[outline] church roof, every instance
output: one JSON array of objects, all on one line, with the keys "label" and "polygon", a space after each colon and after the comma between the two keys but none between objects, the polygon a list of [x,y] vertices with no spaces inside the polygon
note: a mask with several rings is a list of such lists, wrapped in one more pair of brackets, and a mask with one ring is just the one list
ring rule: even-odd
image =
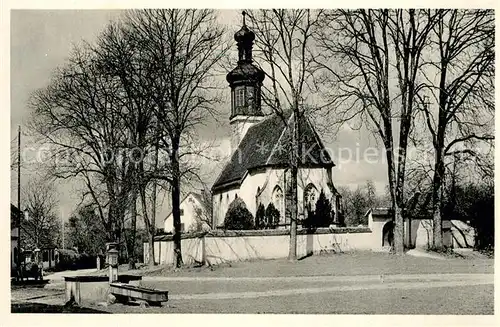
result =
[{"label": "church roof", "polygon": [[[212,187],[213,192],[214,191],[241,184],[242,181],[248,171],[256,168],[269,167],[289,167],[289,160],[291,151],[288,150],[293,129],[292,127],[293,115],[290,111],[282,117],[276,114],[271,115],[264,120],[250,127],[229,161],[225,166]],[[300,121],[300,126],[299,137],[302,141],[299,147],[299,167],[313,168],[318,167],[333,167],[334,163],[327,151],[323,151],[325,148],[309,120],[304,115]],[[287,122],[286,126],[284,120]]]},{"label": "church roof", "polygon": [[241,62],[231,71],[227,74],[226,79],[230,84],[234,84],[238,82],[255,82],[262,83],[265,77],[264,71],[250,62]]}]

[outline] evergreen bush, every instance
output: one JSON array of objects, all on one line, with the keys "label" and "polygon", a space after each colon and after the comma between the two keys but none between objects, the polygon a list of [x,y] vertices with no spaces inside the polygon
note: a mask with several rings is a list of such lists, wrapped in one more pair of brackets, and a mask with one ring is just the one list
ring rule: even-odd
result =
[{"label": "evergreen bush", "polygon": [[259,205],[256,213],[255,226],[256,229],[261,229],[265,228],[266,224],[266,217],[265,208],[263,204],[261,202]]},{"label": "evergreen bush", "polygon": [[308,215],[305,220],[304,218],[303,227],[311,230],[320,227],[329,227],[333,222],[332,206],[329,200],[326,196],[323,190],[321,190],[319,197],[316,203],[314,212],[309,206],[308,211]]},{"label": "evergreen bush", "polygon": [[323,190],[321,190],[318,200],[316,203],[314,218],[316,227],[329,227],[333,222],[332,208],[331,204],[329,200],[326,196]]},{"label": "evergreen bush", "polygon": [[247,208],[243,200],[236,198],[229,206],[228,210],[225,216],[224,223],[224,229],[229,230],[247,230],[254,229],[254,220],[253,216]]},{"label": "evergreen bush", "polygon": [[266,210],[266,217],[270,228],[274,228],[279,225],[280,215],[280,213],[278,209],[276,209],[276,208],[272,202],[270,202]]}]

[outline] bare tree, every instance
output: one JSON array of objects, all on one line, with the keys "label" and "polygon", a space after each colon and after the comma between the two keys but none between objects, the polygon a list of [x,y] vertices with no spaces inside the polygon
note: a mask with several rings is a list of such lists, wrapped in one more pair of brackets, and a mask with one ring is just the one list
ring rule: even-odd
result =
[{"label": "bare tree", "polygon": [[[126,133],[123,142],[123,147],[128,150],[127,154],[132,161],[124,168],[129,170],[129,183],[130,199],[128,203],[131,214],[131,247],[135,246],[135,235],[137,211],[137,201],[140,200],[142,211],[142,217],[148,234],[149,252],[149,265],[154,265],[154,237],[156,233],[156,194],[157,176],[167,173],[170,165],[166,162],[159,163],[160,151],[158,147],[158,121],[151,90],[154,83],[153,73],[157,68],[157,62],[148,57],[144,42],[131,24],[129,16],[125,15],[121,21],[109,24],[106,29],[100,36],[94,51],[102,64],[102,70],[120,86],[119,95],[123,101],[124,111],[116,113],[123,123]],[[147,192],[151,192],[151,201],[147,201]],[[130,266],[133,266],[134,258],[130,258]]]},{"label": "bare tree", "polygon": [[[61,179],[80,179],[85,186],[82,202],[89,202],[96,210],[107,233],[107,241],[125,243],[126,254],[132,257],[135,251],[127,248],[128,243],[134,246],[134,242],[124,242],[123,230],[127,211],[132,211],[132,228],[135,229],[135,206],[140,187],[145,187],[153,177],[153,173],[139,175],[144,163],[143,159],[151,155],[150,127],[155,117],[153,107],[144,101],[149,97],[139,97],[141,89],[134,88],[137,84],[148,81],[143,77],[148,75],[148,71],[144,72],[133,44],[128,42],[118,24],[111,23],[108,27],[98,38],[96,45],[85,44],[75,49],[66,65],[56,71],[50,84],[45,88],[34,93],[31,103],[33,110],[32,126],[43,141],[51,146],[50,157],[47,163],[52,174]],[[134,233],[129,237],[135,238]],[[130,257],[131,263],[135,259]]]},{"label": "bare tree", "polygon": [[226,53],[229,47],[224,37],[224,30],[217,22],[215,12],[211,10],[143,10],[127,12],[126,23],[131,33],[140,43],[143,58],[155,66],[150,73],[148,86],[150,98],[154,106],[159,126],[159,147],[167,152],[170,172],[155,178],[168,181],[171,188],[174,236],[175,267],[182,266],[181,244],[180,195],[180,180],[197,170],[182,159],[201,153],[192,144],[195,127],[201,124],[214,113],[214,105],[221,102],[215,81],[216,65]]},{"label": "bare tree", "polygon": [[383,197],[377,194],[376,188],[372,180],[367,180],[365,185],[356,187],[354,190],[344,186],[339,188],[343,198],[344,213],[346,220],[346,224],[349,226],[368,225],[367,217],[364,216],[368,210],[376,208],[382,205],[384,201]]},{"label": "bare tree", "polygon": [[[312,95],[315,91],[314,83],[313,48],[313,33],[317,25],[321,11],[311,10],[272,9],[274,10],[257,10],[249,11],[249,20],[256,39],[256,55],[265,72],[270,85],[264,85],[263,101],[272,111],[280,117],[284,125],[289,127],[293,131],[287,143],[289,158],[290,186],[286,193],[291,203],[285,207],[290,219],[290,237],[289,260],[296,260],[298,205],[297,185],[300,154],[300,146],[303,142],[300,138],[301,123],[303,117],[312,116],[312,110],[319,110],[312,102]],[[290,117],[286,112],[292,112],[293,118],[289,123]]]},{"label": "bare tree", "polygon": [[77,248],[79,253],[86,253],[92,255],[98,255],[103,253],[105,246],[106,238],[105,231],[100,220],[96,215],[95,209],[91,206],[83,206],[78,209],[78,211],[72,214],[65,225],[66,247],[69,248]]},{"label": "bare tree", "polygon": [[80,178],[88,188],[84,196],[90,198],[96,205],[108,235],[108,242],[117,240],[121,206],[120,200],[126,198],[119,185],[120,176],[117,171],[116,161],[110,158],[116,154],[117,147],[122,144],[121,122],[111,112],[114,108],[121,107],[115,94],[117,86],[109,77],[101,73],[90,48],[85,46],[74,50],[65,66],[56,70],[50,83],[47,87],[36,91],[31,98],[31,107],[34,113],[31,122],[32,129],[50,149],[45,163],[53,176],[63,179]]},{"label": "bare tree", "polygon": [[[392,204],[395,225],[394,250],[399,254],[404,252],[403,234],[404,230],[403,220],[405,171],[408,143],[415,114],[417,94],[422,89],[418,82],[423,50],[427,47],[427,37],[435,23],[436,18],[421,10],[336,10],[325,12],[322,18],[322,28],[317,36],[320,53],[316,61],[325,74],[321,81],[325,88],[328,100],[337,111],[337,123],[340,125],[358,118],[375,135],[381,140],[385,147],[388,173],[388,181]],[[396,88],[391,82],[394,78],[399,82]],[[398,135],[398,146],[396,149],[394,135]],[[395,106],[394,101],[399,98],[401,106]],[[396,68],[396,76],[392,72],[392,67]]]},{"label": "bare tree", "polygon": [[28,215],[24,217],[22,225],[22,232],[28,237],[23,237],[23,242],[26,247],[34,249],[38,248],[58,246],[60,239],[61,225],[59,220],[55,213],[57,203],[55,190],[46,178],[35,177],[29,181],[24,191],[24,201]]},{"label": "bare tree", "polygon": [[493,132],[494,109],[494,12],[490,10],[436,10],[439,20],[433,30],[432,38],[434,55],[427,61],[428,66],[425,71],[427,93],[432,100],[427,104],[427,99],[421,98],[421,101],[426,103],[422,110],[426,124],[431,135],[434,151],[432,199],[433,225],[433,246],[438,250],[443,247],[441,226],[442,220],[442,198],[447,157],[453,157],[459,154],[464,158],[472,156],[480,168],[482,165],[484,153],[479,142],[491,142],[494,138]]},{"label": "bare tree", "polygon": [[[182,263],[180,248],[180,213],[179,209],[180,179],[196,172],[197,168],[182,160],[200,153],[200,149],[194,145],[194,127],[202,123],[213,111],[213,106],[220,99],[214,91],[214,66],[228,48],[223,41],[223,30],[217,26],[214,12],[209,10],[148,10],[128,12],[120,21],[110,23],[94,45],[87,44],[75,50],[66,66],[56,71],[49,86],[36,92],[32,98],[34,113],[33,126],[44,141],[54,146],[53,159],[71,150],[70,159],[63,163],[52,160],[51,170],[58,178],[82,178],[87,188],[84,196],[93,202],[108,232],[108,240],[120,241],[127,211],[131,211],[131,225],[135,228],[137,197],[141,200],[144,221],[149,233],[151,260],[153,260],[156,205],[156,185],[168,182],[172,189],[177,267]],[[147,210],[146,191],[151,193],[152,210]],[[127,253],[134,253],[132,248]]]}]

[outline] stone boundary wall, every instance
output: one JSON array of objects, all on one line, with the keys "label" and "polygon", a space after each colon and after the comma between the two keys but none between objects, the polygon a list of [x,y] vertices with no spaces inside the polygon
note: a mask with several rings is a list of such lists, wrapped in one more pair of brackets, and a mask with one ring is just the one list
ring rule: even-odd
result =
[{"label": "stone boundary wall", "polygon": [[[284,258],[288,257],[289,241],[289,230],[265,230],[231,231],[215,230],[203,233],[191,233],[183,234],[181,238],[181,247],[184,264],[206,264],[211,265],[229,262],[262,259],[271,259]],[[359,250],[363,251],[370,250],[380,250],[379,242],[369,228],[363,227],[354,227],[350,228],[319,228],[313,232],[302,229],[297,231],[297,254],[298,258],[325,252],[349,252]],[[172,235],[160,235],[155,238],[155,262],[161,264],[174,264]],[[148,261],[148,243],[144,243],[144,261]]]}]

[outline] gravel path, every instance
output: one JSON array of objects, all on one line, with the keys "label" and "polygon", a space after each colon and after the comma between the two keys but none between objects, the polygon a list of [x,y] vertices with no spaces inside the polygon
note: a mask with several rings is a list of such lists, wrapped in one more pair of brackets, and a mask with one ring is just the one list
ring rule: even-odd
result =
[{"label": "gravel path", "polygon": [[[376,313],[381,314],[398,313],[451,314],[489,314],[493,312],[493,273],[494,259],[469,259],[452,258],[443,260],[408,256],[397,257],[381,254],[357,253],[344,255],[314,256],[293,264],[284,259],[253,262],[240,262],[216,267],[186,268],[177,271],[156,267],[151,271],[133,271],[144,275],[141,284],[146,287],[169,291],[169,300],[163,307],[143,309],[138,307],[116,304],[105,308],[90,304],[83,304],[97,310],[120,313],[136,312],[153,313],[309,313]],[[20,309],[24,303],[59,305],[64,304],[64,290],[63,276],[68,276],[68,272],[62,272],[51,276],[51,283],[43,289],[12,289],[13,308]],[[95,274],[91,271],[73,271],[71,275],[86,274]]]}]

